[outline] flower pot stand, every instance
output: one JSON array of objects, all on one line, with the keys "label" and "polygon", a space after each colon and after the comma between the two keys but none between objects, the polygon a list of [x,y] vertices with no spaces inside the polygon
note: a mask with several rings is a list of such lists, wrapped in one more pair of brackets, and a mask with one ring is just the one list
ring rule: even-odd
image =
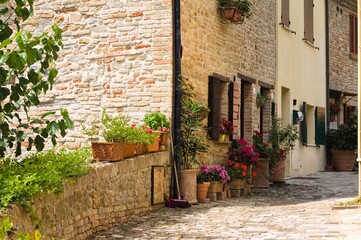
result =
[{"label": "flower pot stand", "polygon": [[238,179],[233,179],[230,183],[230,194],[232,198],[239,198],[244,195],[245,190],[246,186],[246,180]]},{"label": "flower pot stand", "polygon": [[210,188],[209,186],[207,197],[210,198],[210,201],[216,201],[217,199],[217,194],[222,192],[223,190],[223,184],[222,182],[212,181],[210,184]]}]

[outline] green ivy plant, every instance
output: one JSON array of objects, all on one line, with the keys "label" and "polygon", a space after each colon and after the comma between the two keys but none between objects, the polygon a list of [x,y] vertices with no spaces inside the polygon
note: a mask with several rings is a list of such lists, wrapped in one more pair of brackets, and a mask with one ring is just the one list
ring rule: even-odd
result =
[{"label": "green ivy plant", "polygon": [[[7,150],[15,148],[16,157],[21,154],[21,142],[27,142],[28,146],[27,150],[31,150],[34,144],[37,150],[40,151],[44,148],[45,139],[50,138],[54,146],[57,141],[57,134],[59,131],[62,137],[66,135],[66,129],[72,127],[72,122],[69,117],[67,110],[61,108],[60,113],[61,117],[55,118],[55,112],[48,112],[37,118],[30,117],[30,107],[40,105],[39,95],[46,93],[52,86],[58,74],[54,61],[58,59],[58,53],[63,45],[62,42],[61,29],[55,25],[52,26],[53,33],[44,32],[38,36],[34,36],[28,31],[22,29],[22,22],[26,21],[33,13],[34,9],[34,0],[15,0],[15,2],[8,0],[0,0],[0,35],[0,146],[0,157],[4,157]],[[25,112],[26,120],[20,115],[20,111]]]}]

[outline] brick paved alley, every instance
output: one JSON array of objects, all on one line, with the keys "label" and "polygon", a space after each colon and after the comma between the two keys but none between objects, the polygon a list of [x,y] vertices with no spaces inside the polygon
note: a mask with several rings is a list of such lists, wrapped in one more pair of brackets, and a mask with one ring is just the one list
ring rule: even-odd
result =
[{"label": "brick paved alley", "polygon": [[187,209],[175,209],[165,208],[144,216],[134,217],[129,221],[105,232],[101,232],[89,238],[93,240],[106,239],[258,239],[301,239],[305,240],[312,239],[345,239],[354,240],[361,239],[361,208],[354,209],[332,210],[332,206],[336,203],[347,200],[357,195],[358,187],[358,177],[357,172],[323,172],[299,178],[288,179],[286,184],[272,186],[268,191],[252,194],[244,198],[232,199],[197,205]]}]

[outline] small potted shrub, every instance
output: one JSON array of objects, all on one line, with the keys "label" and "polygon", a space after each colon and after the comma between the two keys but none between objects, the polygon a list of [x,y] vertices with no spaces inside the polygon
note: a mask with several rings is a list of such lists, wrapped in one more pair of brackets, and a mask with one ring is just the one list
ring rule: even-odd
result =
[{"label": "small potted shrub", "polygon": [[232,122],[224,118],[220,121],[219,129],[220,127],[221,141],[229,141],[229,135],[230,137],[233,133],[234,129]]},{"label": "small potted shrub", "polygon": [[210,186],[211,179],[209,175],[202,171],[197,175],[197,199],[199,203],[206,203],[207,201],[207,196],[208,190]]},{"label": "small potted shrub", "polygon": [[230,187],[231,191],[232,189],[236,190],[243,189],[246,187],[246,182],[250,177],[250,172],[247,166],[247,165],[230,160],[229,159],[226,163],[226,169],[230,178]]},{"label": "small potted shrub", "polygon": [[201,173],[202,173],[208,176],[211,183],[208,192],[215,193],[222,192],[224,183],[231,180],[231,179],[225,167],[220,165],[213,165],[209,167],[204,165],[202,166],[201,167]]},{"label": "small potted shrub", "polygon": [[356,159],[357,139],[357,118],[355,115],[351,115],[347,123],[348,124],[343,124],[338,127],[338,129],[330,129],[327,134],[327,142],[328,146],[331,150],[332,160],[335,170],[340,171],[352,171]]},{"label": "small potted shrub", "polygon": [[272,145],[270,156],[270,161],[269,165],[270,171],[270,181],[276,183],[281,183],[285,182],[285,160],[289,152],[295,148],[296,142],[298,138],[298,129],[296,125],[287,124],[285,127],[282,127],[282,119],[275,117],[272,120],[272,124],[270,132],[270,141]]},{"label": "small potted shrub", "polygon": [[218,0],[219,8],[221,15],[222,18],[227,20],[233,23],[241,23],[243,22],[245,18],[247,18],[251,15],[250,11],[251,3],[247,0]]},{"label": "small potted shrub", "polygon": [[169,131],[168,131],[170,123],[169,122],[167,119],[165,114],[158,112],[150,112],[152,113],[147,113],[144,118],[144,123],[145,125],[150,127],[153,131],[159,131],[161,132],[160,137],[160,144],[165,145],[167,141],[169,135]]}]

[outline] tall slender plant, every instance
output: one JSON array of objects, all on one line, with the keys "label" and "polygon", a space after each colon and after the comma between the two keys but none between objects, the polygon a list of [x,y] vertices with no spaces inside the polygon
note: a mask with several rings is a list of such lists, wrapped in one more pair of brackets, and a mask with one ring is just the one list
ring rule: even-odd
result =
[{"label": "tall slender plant", "polygon": [[182,169],[191,169],[193,164],[197,164],[196,156],[200,153],[208,151],[208,146],[204,143],[202,133],[202,122],[208,115],[209,109],[201,104],[194,101],[193,98],[194,98],[193,87],[189,84],[187,79],[180,77],[181,88],[182,92],[181,107],[181,160],[180,165]]}]

